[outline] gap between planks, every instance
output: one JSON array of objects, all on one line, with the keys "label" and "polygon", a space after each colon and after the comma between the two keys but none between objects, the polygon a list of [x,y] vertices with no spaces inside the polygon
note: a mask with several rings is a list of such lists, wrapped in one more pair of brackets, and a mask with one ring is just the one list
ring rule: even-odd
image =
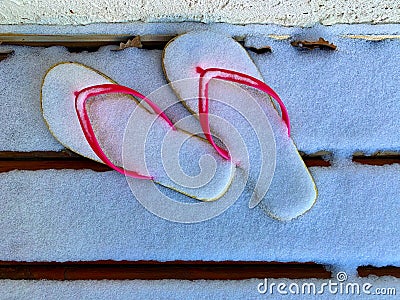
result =
[{"label": "gap between planks", "polygon": [[[16,152],[8,151],[0,152],[0,172],[6,172],[14,170],[35,170],[58,169],[89,169],[101,172],[112,170],[108,166],[78,155],[66,150],[57,152],[53,151]],[[303,159],[308,167],[318,166],[319,167],[326,167],[330,166],[330,162],[325,159],[323,155],[303,155]]]},{"label": "gap between planks", "polygon": [[327,271],[323,265],[312,263],[303,263],[255,262],[231,261],[216,262],[202,261],[174,261],[168,262],[146,261],[118,261],[50,262],[12,262],[2,261],[0,264],[0,279],[29,280],[101,280],[105,279],[112,280],[132,280],[136,279],[147,280],[175,279],[186,280],[241,280],[253,278],[288,278],[292,279],[313,278],[329,279],[332,275],[330,271]]},{"label": "gap between planks", "polygon": [[[0,42],[4,45],[13,45],[37,47],[41,47],[62,46],[73,49],[98,48],[102,46],[113,45],[119,45],[135,38],[135,35],[125,34],[97,34],[75,35],[48,35],[26,34],[15,34],[9,33],[1,34],[0,32]],[[140,40],[144,49],[162,49],[170,40],[177,35],[140,35]]]},{"label": "gap between planks", "polygon": [[[140,48],[149,49],[157,49],[162,50],[168,42],[178,35],[144,35],[138,36],[126,34],[95,34],[59,35],[22,34],[6,33],[0,33],[0,44],[39,47],[63,46],[68,48],[71,52],[90,51],[96,51],[100,46],[115,45],[120,45],[139,37],[141,46]],[[292,40],[290,45],[303,50],[312,50],[317,48],[323,50],[336,50],[336,46],[321,38],[317,40]],[[259,48],[255,47],[245,47],[249,50],[259,54],[271,52],[273,51],[267,44]],[[283,39],[275,35],[269,35],[271,39],[289,40],[291,36],[285,36]],[[239,42],[244,44],[244,37],[240,36],[233,37]]]},{"label": "gap between planks", "polygon": [[[58,169],[89,169],[100,172],[110,171],[111,169],[107,166],[76,154],[67,150],[57,152],[53,151],[16,152],[10,151],[4,151],[0,152],[0,172],[6,172],[14,170],[35,170]],[[357,163],[369,165],[381,166],[391,164],[400,163],[400,153],[383,153],[383,154],[368,156],[360,154],[355,154],[352,160]],[[307,167],[327,167],[331,166],[329,159],[330,154],[323,152],[317,152],[316,154],[308,155],[302,153],[302,157]]]},{"label": "gap between planks", "polygon": [[[103,261],[48,262],[32,262],[0,261],[0,279],[27,280],[133,280],[137,279],[146,280],[176,279],[183,280],[242,280],[254,278],[277,278],[304,279],[308,278],[329,279],[334,275],[322,265],[311,262],[307,263],[298,263],[294,262],[286,263],[275,262],[229,261],[216,262],[204,261],[172,261],[168,262],[148,261],[118,261],[107,260]],[[357,268],[359,277],[366,277],[371,275],[380,276],[391,276],[400,278],[400,268],[392,266],[381,267],[361,266]]]}]

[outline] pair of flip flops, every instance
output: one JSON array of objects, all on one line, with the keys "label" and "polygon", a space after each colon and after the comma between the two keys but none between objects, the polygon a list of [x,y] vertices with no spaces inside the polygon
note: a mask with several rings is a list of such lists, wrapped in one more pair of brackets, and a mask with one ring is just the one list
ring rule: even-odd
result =
[{"label": "pair of flip flops", "polygon": [[[316,187],[290,136],[290,123],[286,109],[278,95],[263,82],[262,76],[244,48],[232,38],[211,31],[200,31],[180,35],[167,44],[163,54],[163,66],[166,77],[181,102],[196,117],[204,138],[180,128],[179,123],[174,124],[163,111],[175,102],[168,97],[155,101],[130,88],[119,85],[104,74],[78,63],[61,63],[51,68],[44,78],[42,88],[42,109],[44,118],[52,134],[67,148],[81,155],[102,163],[129,177],[145,180],[152,180],[156,183],[198,200],[211,201],[220,199],[229,189],[235,180],[245,181],[246,189],[250,190],[249,207],[261,206],[271,217],[281,220],[289,220],[303,214],[311,208],[317,197]],[[204,176],[188,176],[183,170],[199,170],[199,156],[212,157],[212,163],[200,164]],[[179,153],[178,157],[168,158],[168,153]]]}]

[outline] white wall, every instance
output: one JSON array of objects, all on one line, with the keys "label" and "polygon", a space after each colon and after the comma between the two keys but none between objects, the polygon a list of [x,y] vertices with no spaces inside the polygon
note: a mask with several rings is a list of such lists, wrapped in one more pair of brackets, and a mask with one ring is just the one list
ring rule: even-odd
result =
[{"label": "white wall", "polygon": [[400,0],[394,0],[186,0],[182,1],[166,0],[84,0],[80,1],[74,0],[69,1],[51,0],[0,0],[0,24],[52,24],[56,25],[83,24],[109,22],[156,21],[184,21],[223,22],[240,24],[255,23],[266,23],[290,26],[310,26],[316,23],[327,25],[342,23],[400,23]]}]

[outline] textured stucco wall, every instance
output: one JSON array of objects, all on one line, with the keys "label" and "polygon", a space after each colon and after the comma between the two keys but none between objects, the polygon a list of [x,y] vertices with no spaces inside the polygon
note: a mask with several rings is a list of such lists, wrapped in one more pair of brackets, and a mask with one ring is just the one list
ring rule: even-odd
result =
[{"label": "textured stucco wall", "polygon": [[95,23],[145,21],[151,22],[164,21],[183,21],[222,22],[242,24],[255,23],[265,23],[289,26],[311,26],[317,23],[328,25],[348,23],[400,23],[400,0],[394,0],[243,0],[186,0],[182,1],[172,0],[87,0],[79,1],[75,0],[67,1],[35,0],[0,0],[0,24],[37,24],[72,25]]}]

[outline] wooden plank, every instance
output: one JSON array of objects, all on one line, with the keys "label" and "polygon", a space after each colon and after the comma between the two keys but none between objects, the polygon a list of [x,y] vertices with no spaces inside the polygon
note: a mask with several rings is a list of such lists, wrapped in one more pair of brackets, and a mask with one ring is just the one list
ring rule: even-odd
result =
[{"label": "wooden plank", "polygon": [[201,279],[216,280],[240,280],[254,278],[289,278],[293,279],[308,278],[331,278],[331,272],[327,271],[323,265],[312,263],[297,263],[225,261],[221,262],[187,261],[158,262],[154,261],[105,261],[83,262],[66,262],[62,263],[54,262],[8,262],[4,261],[0,263],[0,279],[29,280],[101,280],[105,279],[112,280],[140,279],[145,280],[177,279],[186,280],[197,280]]},{"label": "wooden plank", "polygon": [[324,155],[306,155],[304,154],[303,153],[302,158],[307,167],[330,167],[331,165],[330,161],[325,158]]},{"label": "wooden plank", "polygon": [[[36,47],[41,47],[62,46],[75,50],[93,49],[108,45],[119,45],[135,38],[138,35],[126,34],[86,34],[64,35],[53,35],[49,34],[45,35],[37,34],[26,34],[4,33],[0,33],[0,44],[9,45],[14,45]],[[140,41],[143,49],[157,49],[162,50],[168,42],[177,35],[140,35]],[[240,36],[234,37],[237,41],[243,44],[244,39],[241,35]]]},{"label": "wooden plank", "polygon": [[[64,46],[68,48],[76,49],[93,48],[109,45],[118,45],[133,39],[138,36],[130,34],[96,34],[54,35],[49,34],[45,35],[37,34],[26,34],[4,33],[0,33],[0,43],[7,45],[15,45],[37,47]],[[163,49],[168,42],[177,35],[143,35],[139,38],[144,49]],[[311,50],[317,48],[325,50],[336,50],[336,46],[321,38],[319,40],[315,41],[296,40],[291,42],[291,45],[298,48]],[[249,47],[247,49],[259,54],[272,52],[272,49],[267,45],[261,48]],[[271,38],[277,38],[282,40],[289,39],[291,36],[284,36],[270,35]],[[237,41],[243,44],[244,40],[243,36],[234,37]]]},{"label": "wooden plank", "polygon": [[47,160],[51,159],[56,160],[56,159],[61,160],[66,160],[64,159],[71,160],[83,160],[83,157],[69,150],[65,149],[60,151],[32,151],[28,152],[10,151],[0,151],[0,161],[11,161],[24,160],[22,161],[31,160]]},{"label": "wooden plank", "polygon": [[[6,172],[14,170],[35,170],[58,169],[90,169],[96,171],[102,172],[111,170],[108,166],[91,160],[68,151],[64,150],[59,152],[51,151],[18,152],[5,151],[0,152],[0,172]],[[326,160],[320,155],[303,155],[303,158],[307,166],[311,167],[312,166],[326,167],[330,166],[330,162]]]},{"label": "wooden plank", "polygon": [[400,269],[399,267],[389,266],[383,267],[363,266],[359,266],[357,270],[360,277],[366,277],[371,275],[380,276],[391,276],[395,277],[400,278]]},{"label": "wooden plank", "polygon": [[[104,164],[99,163],[78,155],[66,150],[60,152],[52,151],[16,152],[10,151],[0,151],[0,172],[7,172],[13,170],[35,170],[58,169],[89,169],[101,172],[112,170]],[[368,156],[359,154],[353,155],[353,161],[357,163],[371,165],[380,166],[390,164],[400,163],[400,154],[396,153],[383,153],[383,154]],[[307,167],[327,167],[331,166],[328,155],[321,152],[322,154],[317,153],[311,155],[301,154],[304,161]]]},{"label": "wooden plank", "polygon": [[[94,51],[101,46],[112,45],[118,45],[133,39],[138,36],[130,34],[97,34],[53,35],[49,34],[45,35],[37,34],[26,34],[4,33],[0,33],[0,43],[7,45],[15,45],[37,47],[64,46],[75,52],[87,50]],[[140,40],[143,49],[163,49],[168,42],[177,35],[141,35]],[[336,46],[322,38],[316,41],[296,40],[291,42],[291,45],[300,49],[312,50],[317,48],[325,50],[336,50]],[[272,49],[267,45],[261,48],[249,47],[247,49],[259,54],[272,52]],[[270,35],[271,38],[277,38],[283,40],[290,39],[290,36],[284,36]],[[243,36],[238,36],[234,39],[243,44],[244,40]]]},{"label": "wooden plank", "polygon": [[247,47],[245,48],[249,51],[251,51],[258,54],[270,53],[272,52],[272,48],[271,47],[266,45],[267,46],[257,47]]},{"label": "wooden plank", "polygon": [[15,52],[12,50],[8,50],[6,51],[0,51],[0,61],[1,61],[7,58]]},{"label": "wooden plank", "polygon": [[382,153],[368,156],[368,155],[359,154],[353,155],[353,159],[352,157],[353,162],[359,163],[361,164],[370,165],[381,166],[391,164],[400,163],[400,153],[386,153],[384,152]]},{"label": "wooden plank", "polygon": [[40,161],[0,161],[0,172],[8,172],[14,170],[45,170],[54,169],[58,170],[65,169],[73,169],[77,170],[82,169],[89,169],[94,171],[101,172],[109,171],[112,169],[107,166],[103,164],[92,161],[88,159],[77,161],[78,160],[67,161],[54,160]]},{"label": "wooden plank", "polygon": [[14,170],[35,170],[58,169],[89,169],[100,172],[108,171],[112,170],[107,166],[65,150],[58,152],[46,151],[24,152],[12,152],[8,151],[0,152],[0,172],[6,172]]},{"label": "wooden plank", "polygon": [[[70,35],[49,35],[27,34],[0,33],[0,43],[7,45],[13,45],[37,47],[63,46],[75,50],[93,49],[108,45],[119,45],[135,38],[135,35],[129,34],[102,34]],[[144,49],[161,49],[176,35],[144,35],[139,37]]]},{"label": "wooden plank", "polygon": [[77,47],[98,47],[108,45],[119,45],[120,42],[125,42],[129,39],[131,39],[135,36],[128,34],[120,34],[110,35],[106,34],[104,35],[98,34],[76,35],[49,35],[27,34],[4,33],[0,35],[0,42],[4,45],[17,45],[30,46],[37,47],[35,46],[45,47],[54,46]]}]

